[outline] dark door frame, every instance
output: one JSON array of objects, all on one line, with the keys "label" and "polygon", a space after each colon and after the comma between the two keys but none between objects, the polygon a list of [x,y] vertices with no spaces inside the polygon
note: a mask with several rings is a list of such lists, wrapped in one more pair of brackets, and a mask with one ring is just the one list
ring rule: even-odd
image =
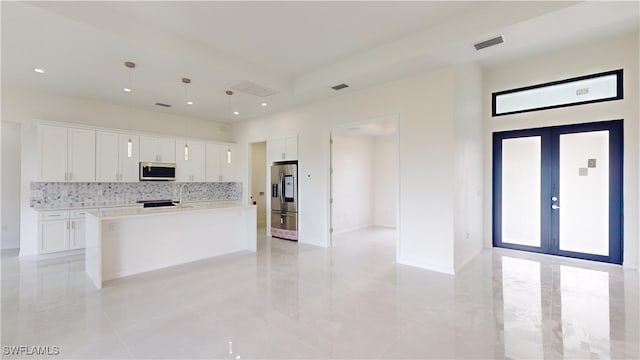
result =
[{"label": "dark door frame", "polygon": [[[493,132],[493,171],[492,178],[493,194],[492,215],[493,237],[493,246],[598,261],[618,264],[622,264],[623,254],[623,120],[597,122],[498,132]],[[553,196],[554,189],[558,189],[559,171],[559,135],[564,134],[609,130],[609,256],[559,250],[559,213],[551,211],[549,199]],[[541,247],[536,247],[506,243],[502,243],[502,208],[502,163],[502,139],[541,136],[541,197],[540,201],[541,211]]]}]

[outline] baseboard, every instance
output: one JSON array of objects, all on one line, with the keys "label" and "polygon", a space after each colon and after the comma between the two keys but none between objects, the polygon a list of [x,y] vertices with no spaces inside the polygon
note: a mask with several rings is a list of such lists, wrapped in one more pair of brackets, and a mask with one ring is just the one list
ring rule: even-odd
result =
[{"label": "baseboard", "polygon": [[473,253],[464,260],[459,263],[461,264],[455,264],[454,267],[454,271],[457,272],[459,271],[465,266],[472,260],[482,252],[483,248],[484,247],[479,247],[481,248],[476,249]]},{"label": "baseboard", "polygon": [[368,224],[370,225],[366,225],[357,227],[349,228],[337,231],[334,230],[333,235],[336,235],[349,232],[366,229],[371,227],[375,225]]},{"label": "baseboard", "polygon": [[431,271],[437,272],[450,275],[455,275],[455,269],[450,267],[440,265],[430,264],[420,264],[413,262],[407,261],[401,260],[403,259],[398,259],[397,263],[404,265],[410,266],[426,270]]},{"label": "baseboard", "polygon": [[375,224],[371,226],[376,227],[380,227],[396,229],[397,227],[397,225],[387,224]]}]

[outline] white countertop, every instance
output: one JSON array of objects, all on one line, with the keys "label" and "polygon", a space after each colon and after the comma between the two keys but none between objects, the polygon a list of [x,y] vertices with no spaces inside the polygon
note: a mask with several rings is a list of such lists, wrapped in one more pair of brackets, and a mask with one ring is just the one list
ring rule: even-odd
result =
[{"label": "white countertop", "polygon": [[116,204],[100,205],[98,204],[89,206],[75,207],[62,207],[40,208],[34,208],[32,209],[38,212],[55,211],[68,210],[94,210],[98,209],[119,208],[140,208],[144,205],[140,204],[122,203],[124,204]]},{"label": "white countertop", "polygon": [[203,212],[215,210],[230,209],[237,208],[235,209],[250,208],[255,207],[255,205],[245,205],[237,201],[220,201],[216,202],[185,203],[181,206],[157,207],[151,208],[112,209],[114,210],[109,209],[98,211],[87,211],[87,214],[93,215],[102,220],[110,220],[124,218],[147,216],[167,215],[194,212]]}]

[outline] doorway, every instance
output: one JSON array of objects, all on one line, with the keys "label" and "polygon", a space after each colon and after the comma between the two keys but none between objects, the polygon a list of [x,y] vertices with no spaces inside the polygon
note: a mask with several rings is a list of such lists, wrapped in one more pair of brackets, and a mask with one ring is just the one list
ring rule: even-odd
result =
[{"label": "doorway", "polygon": [[623,120],[500,132],[493,133],[493,246],[620,264],[622,263],[622,210]]},{"label": "doorway", "polygon": [[397,233],[398,215],[398,141],[396,116],[337,128],[331,130],[330,166],[330,246],[340,246],[340,241],[344,245],[352,239],[363,236],[377,242],[381,250],[395,257],[398,239]]},{"label": "doorway", "polygon": [[266,175],[267,171],[266,141],[263,142],[251,143],[250,148],[251,153],[250,160],[251,158],[250,176],[251,180],[250,185],[250,200],[257,208],[257,225],[259,229],[266,227],[266,196],[267,180]]}]

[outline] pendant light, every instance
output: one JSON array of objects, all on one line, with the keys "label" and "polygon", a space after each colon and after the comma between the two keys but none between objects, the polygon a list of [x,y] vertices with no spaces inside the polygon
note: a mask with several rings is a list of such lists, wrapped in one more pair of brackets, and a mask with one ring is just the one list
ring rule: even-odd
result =
[{"label": "pendant light", "polygon": [[[122,90],[129,96],[132,90],[131,81],[131,75],[132,71],[136,66],[137,65],[133,62],[128,61],[124,63],[125,67],[128,69],[128,85]],[[129,138],[127,144],[127,157],[131,159],[133,155],[133,151],[132,146],[133,148],[132,140],[133,139]],[[128,103],[130,110],[131,108],[131,97],[129,97],[128,99]]]},{"label": "pendant light", "polygon": [[[182,82],[184,83],[185,93],[185,101],[187,105],[193,105],[193,101],[190,100],[188,93],[188,87],[191,82],[192,81],[188,78],[182,78]],[[187,161],[189,160],[189,156],[188,139],[185,139],[184,152],[184,160]]]},{"label": "pendant light", "polygon": [[[228,103],[229,113],[231,113],[231,96],[233,95],[233,91],[229,90],[228,90],[225,92],[228,96]],[[228,147],[227,152],[227,163],[230,164],[231,164],[231,151],[230,147]],[[239,112],[235,111],[234,114],[235,115],[239,115]]]}]

